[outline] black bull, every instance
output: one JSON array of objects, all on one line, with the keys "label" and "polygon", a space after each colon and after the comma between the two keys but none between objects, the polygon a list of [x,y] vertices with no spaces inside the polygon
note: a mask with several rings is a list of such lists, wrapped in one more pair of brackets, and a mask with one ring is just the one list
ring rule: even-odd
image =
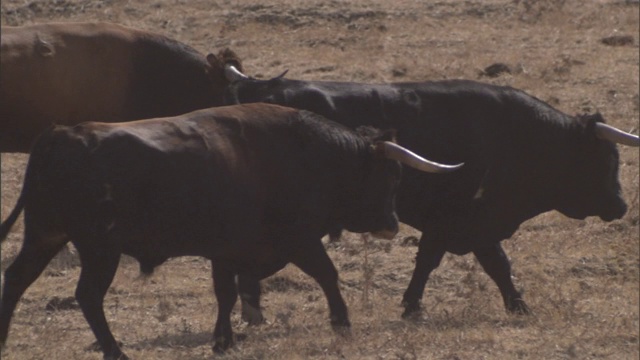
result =
[{"label": "black bull", "polygon": [[291,262],[318,281],[328,299],[332,326],[349,327],[347,309],[337,285],[338,275],[319,239],[337,225],[356,232],[373,232],[389,239],[399,230],[394,201],[401,170],[398,160],[426,171],[448,171],[455,168],[427,162],[393,143],[389,132],[379,139],[361,135],[310,112],[266,104],[252,104],[201,110],[180,116],[114,124],[92,122],[71,127],[57,126],[44,133],[35,144],[27,167],[23,189],[16,206],[6,221],[0,225],[0,241],[4,239],[24,208],[25,238],[19,255],[6,272],[0,307],[0,346],[6,341],[11,317],[21,296],[59,250],[70,240],[77,248],[82,266],[76,298],[107,359],[126,359],[109,329],[103,310],[103,298],[112,280],[122,252],[137,259],[143,272],[147,274],[170,257],[190,255],[206,257],[212,261],[215,294],[218,300],[218,317],[214,331],[215,351],[224,351],[233,343],[230,314],[237,297],[234,274],[256,278],[266,277]]},{"label": "black bull", "polygon": [[[446,251],[461,255],[472,251],[483,268],[498,286],[508,312],[528,313],[529,309],[512,282],[510,264],[499,241],[509,238],[524,221],[544,212],[556,210],[571,218],[582,219],[588,216],[598,216],[607,221],[622,217],[626,210],[618,179],[618,153],[614,142],[638,147],[638,137],[606,125],[600,114],[571,117],[536,98],[513,88],[460,80],[414,83],[372,84],[289,80],[282,76],[269,80],[252,79],[228,66],[227,75],[232,82],[225,94],[225,102],[229,104],[257,102],[274,103],[313,111],[352,128],[364,125],[396,129],[399,144],[434,160],[449,163],[465,162],[465,168],[455,173],[438,177],[406,169],[398,191],[398,214],[401,221],[422,231],[414,273],[403,298],[404,317],[418,311],[428,277],[439,264]],[[248,281],[242,287],[254,307],[258,306],[259,286]]]}]

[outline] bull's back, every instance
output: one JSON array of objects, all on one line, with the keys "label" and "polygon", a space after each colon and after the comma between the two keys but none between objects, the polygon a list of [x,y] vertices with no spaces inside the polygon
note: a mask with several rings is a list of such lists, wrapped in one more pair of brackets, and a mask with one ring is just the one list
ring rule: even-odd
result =
[{"label": "bull's back", "polygon": [[[288,162],[273,150],[284,145],[277,143],[269,153],[268,142],[287,138],[285,118],[268,119],[272,112],[262,113],[254,118],[247,118],[246,112],[223,108],[219,113],[216,109],[208,109],[181,116],[120,123],[85,123],[73,127],[59,126],[43,135],[36,144],[27,171],[28,182],[33,183],[26,211],[32,211],[32,226],[43,227],[50,233],[89,234],[97,229],[117,231],[126,242],[125,252],[137,257],[148,256],[147,240],[153,239],[158,259],[145,259],[151,263],[158,263],[166,257],[181,255],[205,255],[213,249],[222,251],[220,239],[256,237],[251,231],[259,229],[266,192],[275,191],[262,181],[273,172],[280,176],[284,172],[267,166]],[[251,141],[261,137],[263,142],[254,146]],[[271,159],[269,164],[261,163],[265,159]],[[273,124],[283,124],[281,130]]]},{"label": "bull's back", "polygon": [[[353,136],[343,133],[344,129],[324,123],[307,113],[274,105],[254,104],[243,106],[205,109],[179,116],[121,123],[85,123],[72,127],[58,126],[43,135],[34,148],[27,171],[25,182],[31,190],[24,212],[29,212],[30,226],[52,234],[67,233],[76,241],[85,241],[99,234],[119,234],[109,241],[122,241],[123,252],[139,259],[149,269],[171,256],[189,255],[212,256],[230,251],[235,245],[229,239],[245,241],[251,246],[268,246],[257,240],[264,236],[263,231],[281,231],[280,227],[265,227],[264,221],[280,223],[298,218],[301,210],[309,211],[331,201],[325,197],[319,198],[313,194],[329,194],[341,177],[331,176],[337,172],[331,168],[350,161],[339,150],[335,140],[321,138],[334,130],[348,144]],[[266,248],[254,253],[264,253]]]},{"label": "bull's back", "polygon": [[204,56],[188,46],[160,35],[106,23],[78,23],[58,24],[54,23],[21,27],[2,27],[0,92],[3,102],[0,112],[0,151],[16,151],[27,152],[35,136],[51,124],[71,125],[86,121],[116,122],[161,116],[171,116],[211,105],[215,102],[211,84],[205,70],[207,63]]},{"label": "bull's back", "polygon": [[101,164],[112,163],[102,167],[110,169],[126,166],[121,172],[130,178],[135,174],[142,179],[150,174],[166,174],[165,178],[183,182],[169,186],[200,186],[208,189],[213,188],[216,192],[204,191],[214,196],[225,196],[229,194],[248,197],[244,200],[259,203],[274,198],[275,194],[290,195],[298,188],[302,194],[306,182],[323,177],[332,168],[353,160],[348,158],[357,152],[354,147],[365,145],[355,143],[355,136],[347,129],[317,118],[312,114],[294,109],[269,104],[250,104],[246,105],[209,108],[173,117],[112,124],[98,123],[83,124],[75,128],[87,133],[85,142],[97,144],[91,151]]},{"label": "bull's back", "polygon": [[138,35],[132,30],[109,24],[51,24],[20,28],[2,28],[2,37],[1,88],[4,101],[3,112],[12,111],[36,116],[43,115],[59,124],[73,124],[81,121],[96,120],[109,120],[120,117],[128,79],[132,70],[131,58],[133,42]]},{"label": "bull's back", "polygon": [[133,256],[152,267],[172,256],[189,255],[209,256],[212,249],[219,246],[221,224],[226,222],[225,204],[238,204],[223,197],[231,192],[230,181],[208,161],[204,147],[195,143],[180,144],[174,130],[167,130],[165,121],[147,121],[143,122],[117,124],[97,123],[84,123],[75,127],[58,126],[45,132],[34,145],[25,177],[27,226],[45,234],[68,234],[74,242],[92,241],[108,233],[119,234],[109,240],[121,243],[123,252]]}]

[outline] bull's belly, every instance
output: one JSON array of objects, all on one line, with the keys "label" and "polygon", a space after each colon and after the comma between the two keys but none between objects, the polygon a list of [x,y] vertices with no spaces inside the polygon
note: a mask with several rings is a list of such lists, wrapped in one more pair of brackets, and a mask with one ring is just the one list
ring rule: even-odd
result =
[{"label": "bull's belly", "polygon": [[161,234],[154,232],[148,232],[143,235],[139,233],[135,236],[128,236],[115,241],[122,241],[122,253],[135,258],[140,264],[141,271],[146,274],[150,274],[154,268],[162,264],[169,259],[184,256],[200,256],[215,262],[223,262],[234,268],[238,272],[245,272],[257,278],[264,278],[271,275],[284,267],[288,262],[288,254],[280,249],[272,242],[260,239],[235,238],[231,239],[222,236],[214,231],[204,231],[197,233],[184,232],[180,233],[173,233],[166,231]]}]

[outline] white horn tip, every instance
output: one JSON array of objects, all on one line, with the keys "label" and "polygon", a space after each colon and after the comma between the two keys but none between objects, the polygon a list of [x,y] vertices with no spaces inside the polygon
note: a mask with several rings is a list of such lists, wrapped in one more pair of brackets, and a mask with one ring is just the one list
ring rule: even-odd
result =
[{"label": "white horn tip", "polygon": [[460,164],[451,165],[441,164],[441,166],[449,171],[454,171],[459,169],[459,168],[463,167],[465,163],[458,163]]},{"label": "white horn tip", "polygon": [[604,140],[624,145],[635,147],[640,147],[640,137],[623,131],[619,129],[609,125],[602,123],[596,123],[596,136]]},{"label": "white horn tip", "polygon": [[249,78],[248,76],[240,72],[235,66],[230,64],[226,64],[225,67],[225,74],[227,78],[227,80],[232,81],[236,81]]}]

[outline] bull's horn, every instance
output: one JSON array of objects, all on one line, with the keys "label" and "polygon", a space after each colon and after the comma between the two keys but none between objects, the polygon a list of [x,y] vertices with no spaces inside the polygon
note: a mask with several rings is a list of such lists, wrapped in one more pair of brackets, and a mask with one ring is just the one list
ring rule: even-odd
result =
[{"label": "bull's horn", "polygon": [[278,79],[282,78],[288,73],[289,69],[286,69],[284,72],[274,78],[274,79]]},{"label": "bull's horn", "polygon": [[399,161],[404,164],[425,172],[438,173],[443,173],[456,170],[463,166],[463,163],[455,165],[448,165],[442,164],[425,159],[405,148],[391,142],[386,141],[382,143],[384,151],[385,157],[391,159]]},{"label": "bull's horn", "polygon": [[239,71],[235,66],[228,64],[224,66],[225,70],[225,75],[228,81],[232,82],[242,80],[250,78],[249,77]]},{"label": "bull's horn", "polygon": [[638,136],[628,133],[609,125],[602,123],[596,123],[595,131],[598,138],[609,141],[629,146],[640,147],[640,139]]}]

